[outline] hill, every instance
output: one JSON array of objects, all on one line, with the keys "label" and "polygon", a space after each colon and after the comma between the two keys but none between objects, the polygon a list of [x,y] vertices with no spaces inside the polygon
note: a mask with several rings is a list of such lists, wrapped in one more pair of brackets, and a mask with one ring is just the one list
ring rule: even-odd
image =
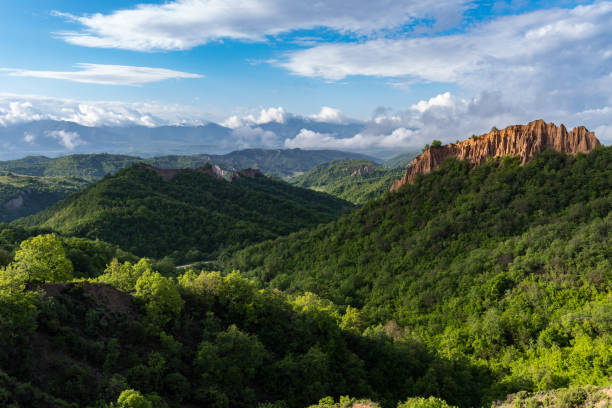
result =
[{"label": "hill", "polygon": [[388,168],[392,169],[393,168],[400,167],[407,168],[410,164],[419,153],[415,151],[413,152],[408,152],[399,154],[388,159],[384,161],[383,165]]},{"label": "hill", "polygon": [[277,149],[273,150],[259,149],[245,149],[222,155],[167,156],[157,157],[145,160],[146,163],[162,168],[195,168],[200,167],[209,162],[216,164],[226,171],[232,173],[247,168],[259,169],[264,173],[283,178],[307,171],[316,165],[339,159],[359,159],[376,160],[361,154],[331,150]]},{"label": "hill", "polygon": [[357,159],[349,160],[345,159],[322,164],[315,167],[304,174],[290,179],[291,184],[324,192],[357,204],[363,204],[372,199],[380,197],[387,192],[395,180],[402,176],[405,170],[401,168],[389,169],[364,159]]},{"label": "hill", "polygon": [[30,215],[40,211],[54,204],[72,193],[80,190],[88,184],[85,180],[67,177],[43,177],[25,176],[8,173],[0,177],[0,222],[8,222],[18,218]]},{"label": "hill", "polygon": [[395,192],[368,203],[361,209],[332,223],[250,247],[236,253],[227,263],[228,269],[239,269],[265,287],[276,288],[292,293],[313,292],[338,304],[357,308],[366,316],[367,324],[387,324],[403,336],[418,339],[444,355],[462,358],[490,368],[495,374],[495,383],[483,393],[496,400],[511,392],[545,390],[574,385],[607,385],[612,374],[612,333],[610,324],[612,268],[612,148],[598,148],[587,154],[567,155],[550,150],[537,155],[523,166],[519,157],[492,159],[478,166],[450,157],[439,169],[418,177]]},{"label": "hill", "polygon": [[128,167],[135,163],[142,162],[161,168],[199,168],[210,162],[219,166],[230,174],[245,168],[259,168],[262,172],[279,177],[285,177],[306,171],[319,164],[341,158],[367,158],[367,156],[354,153],[330,150],[279,149],[275,150],[254,149],[236,151],[222,155],[210,155],[206,154],[161,156],[144,159],[136,156],[105,154],[79,154],[53,158],[41,156],[31,156],[16,160],[0,162],[0,171],[6,171],[25,175],[38,176],[50,176],[77,177],[92,181],[99,180],[107,174],[116,172],[120,169]]},{"label": "hill", "polygon": [[41,213],[19,221],[19,224],[51,229],[65,234],[105,240],[138,255],[160,258],[171,254],[177,259],[203,260],[221,252],[242,247],[248,244],[282,235],[324,222],[329,222],[351,208],[351,204],[325,194],[295,187],[284,182],[265,177],[258,171],[242,171],[229,180],[216,178],[210,166],[196,170],[163,170],[140,164],[119,171],[116,175],[108,176]]}]

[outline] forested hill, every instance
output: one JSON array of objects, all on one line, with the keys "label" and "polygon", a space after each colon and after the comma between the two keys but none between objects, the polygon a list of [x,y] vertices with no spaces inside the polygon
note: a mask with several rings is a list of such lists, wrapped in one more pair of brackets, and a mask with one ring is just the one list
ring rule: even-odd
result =
[{"label": "forested hill", "polygon": [[612,309],[612,147],[572,156],[547,150],[522,167],[518,158],[506,157],[473,167],[467,161],[447,160],[439,170],[417,178],[397,192],[368,203],[361,209],[335,222],[250,247],[237,253],[227,264],[228,269],[236,268],[268,287],[275,287],[293,293],[313,292],[338,304],[355,306],[367,316],[367,324],[392,324],[404,337],[417,338],[446,355],[464,358],[489,367],[496,373],[496,384],[487,391],[493,398],[521,390],[541,390],[581,384],[607,385],[612,374],[612,325],[609,316]]},{"label": "forested hill", "polygon": [[363,159],[341,159],[318,165],[302,175],[289,179],[290,184],[325,192],[356,204],[363,204],[372,199],[377,198],[388,192],[392,184],[404,174],[405,168],[398,167],[391,169],[378,165],[371,161]]},{"label": "forested hill", "polygon": [[88,184],[85,180],[76,178],[66,177],[44,177],[26,176],[8,173],[4,175],[0,176],[0,222],[8,222],[20,217],[26,216],[42,210],[59,201],[74,192],[78,191]]},{"label": "forested hill", "polygon": [[47,228],[66,234],[104,240],[136,254],[160,258],[170,254],[176,259],[202,260],[226,251],[333,220],[353,206],[349,203],[322,193],[296,187],[267,177],[256,171],[231,180],[219,179],[204,171],[196,170],[179,171],[167,180],[147,166],[138,164],[107,177],[40,213],[18,221],[23,225]]},{"label": "forested hill", "polygon": [[41,156],[31,156],[21,159],[0,162],[0,171],[7,171],[24,175],[78,177],[93,181],[139,162],[143,162],[161,168],[199,168],[210,162],[231,173],[246,168],[259,168],[262,172],[279,177],[285,177],[306,171],[319,164],[342,158],[363,158],[372,159],[360,154],[331,150],[278,149],[273,150],[259,149],[245,149],[221,155],[210,155],[206,154],[163,156],[144,158],[133,156],[106,154],[79,154],[53,158]]}]

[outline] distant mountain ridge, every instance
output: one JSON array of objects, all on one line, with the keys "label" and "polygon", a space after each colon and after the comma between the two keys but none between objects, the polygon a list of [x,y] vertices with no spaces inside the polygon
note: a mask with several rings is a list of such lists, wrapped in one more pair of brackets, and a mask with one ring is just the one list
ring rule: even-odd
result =
[{"label": "distant mountain ridge", "polygon": [[235,129],[211,122],[200,125],[174,125],[150,127],[142,126],[87,126],[67,121],[43,120],[0,126],[0,138],[3,148],[0,152],[0,159],[13,159],[26,155],[56,156],[70,154],[112,153],[148,157],[163,155],[183,155],[195,153],[224,154],[238,149],[255,148],[280,148],[284,146],[284,141],[295,137],[303,128],[319,133],[332,134],[340,138],[351,137],[363,130],[365,125],[359,122],[345,123],[327,123],[304,117],[293,117],[285,119],[282,123],[274,122],[250,125]]},{"label": "distant mountain ridge", "polygon": [[171,155],[148,158],[143,158],[136,156],[106,154],[78,154],[52,158],[41,156],[30,156],[20,159],[0,162],[0,171],[7,171],[25,175],[38,176],[52,176],[75,177],[87,179],[91,181],[99,179],[110,173],[114,173],[123,168],[128,167],[135,163],[143,162],[159,168],[172,169],[199,168],[210,162],[217,165],[224,171],[231,173],[247,168],[259,168],[262,172],[283,178],[304,172],[319,164],[339,159],[360,159],[377,160],[361,154],[331,150],[273,149],[247,149],[235,151],[222,155],[203,154],[189,155]]},{"label": "distant mountain ridge", "polygon": [[491,158],[506,156],[519,156],[522,164],[531,160],[536,154],[548,149],[552,149],[562,153],[574,154],[579,153],[586,153],[602,145],[593,133],[589,131],[583,126],[575,128],[569,133],[563,124],[558,127],[552,123],[547,123],[543,120],[537,120],[525,125],[513,125],[501,130],[494,129],[489,133],[468,139],[459,143],[440,146],[432,146],[427,149],[413,161],[403,177],[394,183],[391,190],[396,191],[403,185],[412,183],[417,175],[429,173],[438,168],[444,160],[450,157],[454,157],[460,160],[467,160],[472,164],[480,164]]}]

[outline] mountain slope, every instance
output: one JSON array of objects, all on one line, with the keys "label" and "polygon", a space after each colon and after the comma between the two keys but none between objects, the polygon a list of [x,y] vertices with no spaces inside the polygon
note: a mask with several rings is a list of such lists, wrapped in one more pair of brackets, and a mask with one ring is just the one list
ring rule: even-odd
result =
[{"label": "mountain slope", "polygon": [[9,173],[0,177],[0,222],[8,222],[18,218],[30,215],[42,210],[54,204],[72,193],[80,190],[88,184],[87,181],[78,178],[56,177],[43,177],[25,176]]},{"label": "mountain slope", "polygon": [[215,178],[211,170],[160,170],[144,165],[136,165],[105,178],[39,214],[20,221],[22,224],[52,229],[65,234],[101,239],[119,246],[136,254],[160,258],[173,253],[179,258],[186,254],[191,259],[204,259],[225,249],[243,247],[247,244],[271,238],[334,219],[344,211],[351,208],[351,204],[324,194],[291,186],[286,183],[268,178],[257,171],[242,172],[230,181]]},{"label": "mountain slope", "polygon": [[260,281],[263,286],[276,287],[294,293],[313,292],[342,305],[351,305],[362,310],[370,324],[391,322],[407,333],[450,356],[463,357],[487,366],[496,372],[496,384],[486,391],[493,399],[518,390],[536,391],[583,384],[606,385],[612,374],[612,327],[608,316],[612,306],[612,251],[612,148],[598,148],[585,155],[570,156],[547,150],[523,166],[519,158],[504,158],[473,166],[466,161],[446,160],[439,169],[414,180],[395,193],[368,203],[361,209],[330,224],[253,246],[239,252],[226,264]]},{"label": "mountain slope", "polygon": [[393,182],[399,178],[405,171],[400,168],[390,169],[377,165],[369,160],[359,159],[346,160],[346,159],[322,164],[313,168],[304,174],[288,180],[291,184],[324,192],[357,204],[363,204],[372,199],[380,197],[388,191]]}]

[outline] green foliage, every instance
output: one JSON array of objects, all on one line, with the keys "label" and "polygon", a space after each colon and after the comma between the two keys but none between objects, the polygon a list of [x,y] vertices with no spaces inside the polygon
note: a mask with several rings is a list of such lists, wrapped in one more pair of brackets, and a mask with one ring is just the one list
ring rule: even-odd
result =
[{"label": "green foliage", "polygon": [[[182,310],[184,303],[175,284],[171,278],[167,278],[156,272],[151,271],[145,267],[144,271],[138,278],[134,286],[135,292],[135,297],[140,299],[145,302],[146,317],[145,322],[151,325],[155,328],[162,329],[171,322],[178,318]],[[142,268],[138,263],[134,269],[135,270]],[[123,280],[122,284],[127,283]]]},{"label": "green foliage", "polygon": [[290,179],[289,182],[295,185],[327,193],[356,204],[363,204],[368,201],[381,196],[388,192],[393,182],[401,177],[406,170],[400,167],[391,169],[377,165],[371,161],[359,159],[351,160],[338,160],[316,166],[304,174]]},{"label": "green foliage", "polygon": [[135,265],[128,261],[127,261],[122,264],[117,259],[113,259],[104,272],[104,273],[95,279],[97,282],[109,284],[128,293],[136,289],[137,280],[146,273],[148,277],[152,272],[152,266],[151,261],[145,258],[141,258]]},{"label": "green foliage", "polygon": [[431,144],[431,147],[437,148],[435,147],[440,147],[442,146],[442,142],[439,140],[434,139]]},{"label": "green foliage", "polygon": [[44,235],[40,235],[22,242],[15,255],[15,259],[12,265],[4,271],[14,279],[25,282],[39,283],[46,282],[64,282],[72,279],[73,271],[73,266],[70,260],[67,258],[65,250],[61,241],[55,234],[48,234]]},{"label": "green foliage", "polygon": [[611,387],[606,388],[590,386],[584,387],[561,388],[555,391],[534,393],[521,392],[508,396],[505,402],[497,402],[496,406],[500,408],[543,408],[547,407],[554,408],[561,408],[592,407],[608,408],[612,406]]},{"label": "green foliage", "polygon": [[476,167],[454,160],[447,160],[440,170],[418,178],[397,192],[368,203],[360,210],[333,223],[253,246],[238,252],[226,263],[228,269],[239,269],[262,285],[296,294],[311,292],[342,307],[352,306],[361,312],[366,326],[365,335],[374,336],[386,333],[396,338],[413,337],[452,359],[464,359],[491,369],[497,377],[496,384],[484,391],[485,401],[519,390],[544,390],[583,384],[606,385],[612,374],[610,323],[605,316],[611,308],[612,234],[612,148],[600,148],[586,155],[568,156],[551,151],[544,152],[523,167],[515,158],[496,159]]},{"label": "green foliage", "polygon": [[132,389],[128,389],[123,391],[118,398],[116,406],[118,408],[153,408],[152,403],[144,396],[138,391]]},{"label": "green foliage", "polygon": [[167,181],[154,171],[144,166],[135,166],[101,180],[40,214],[18,221],[23,224],[37,225],[69,235],[73,235],[110,242],[139,255],[159,258],[172,254],[176,261],[189,256],[190,260],[205,260],[213,255],[334,219],[353,206],[348,203],[324,194],[298,188],[263,176],[241,177],[230,182],[217,179],[200,171],[186,170]]},{"label": "green foliage", "polygon": [[329,397],[322,398],[317,405],[312,405],[308,408],[321,408],[325,407],[334,408],[351,408],[355,407],[364,408],[380,408],[380,405],[376,403],[369,400],[358,399],[345,396],[341,396],[338,402],[336,403],[333,397],[327,396]]},{"label": "green foliage", "polygon": [[414,397],[416,398],[411,398],[404,402],[398,405],[397,408],[457,408],[447,404],[445,401],[435,397],[424,398],[422,397]]}]

